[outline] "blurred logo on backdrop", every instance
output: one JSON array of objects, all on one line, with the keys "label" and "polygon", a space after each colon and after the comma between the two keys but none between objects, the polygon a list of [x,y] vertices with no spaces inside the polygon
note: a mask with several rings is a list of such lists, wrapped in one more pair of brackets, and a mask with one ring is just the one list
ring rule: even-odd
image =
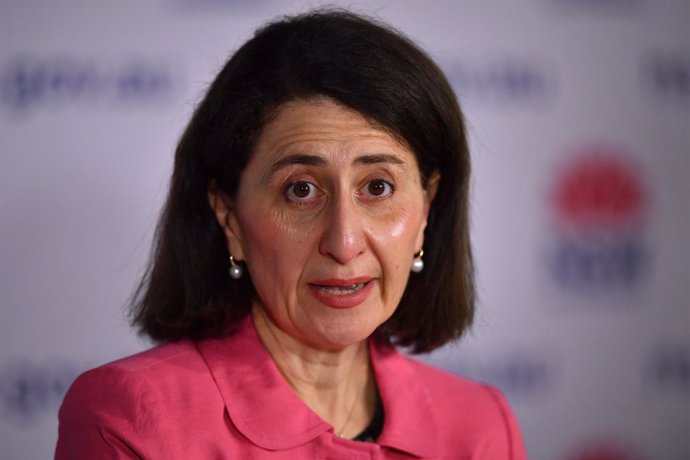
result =
[{"label": "blurred logo on backdrop", "polygon": [[167,5],[180,8],[191,9],[200,9],[205,8],[209,9],[216,8],[223,8],[236,10],[237,8],[258,9],[265,8],[270,4],[276,2],[273,0],[172,0],[167,2]]},{"label": "blurred logo on backdrop", "polygon": [[645,90],[653,95],[658,99],[668,104],[690,107],[690,51],[682,53],[664,52],[644,56],[641,60],[640,67],[641,82]]},{"label": "blurred logo on backdrop", "polygon": [[152,59],[138,58],[124,60],[117,62],[104,62],[100,60],[67,56],[40,57],[27,55],[19,55],[0,63],[0,109],[15,115],[24,115],[44,109],[58,109],[74,106],[84,109],[96,107],[133,109],[137,108],[154,107],[168,101],[176,88],[177,78],[166,64]]},{"label": "blurred logo on backdrop", "polygon": [[633,159],[626,149],[611,145],[595,144],[576,149],[566,156],[570,159],[555,171],[554,181],[549,191],[549,203],[552,237],[547,257],[550,271],[558,285],[579,294],[610,292],[617,290],[628,290],[641,284],[646,277],[649,267],[649,255],[644,235],[649,203],[649,192],[643,178],[643,170]]},{"label": "blurred logo on backdrop", "polygon": [[556,359],[542,350],[512,349],[512,351],[498,354],[465,355],[449,358],[446,362],[442,357],[443,351],[439,352],[438,356],[430,359],[431,363],[467,378],[492,384],[499,388],[512,399],[532,400],[548,394],[558,383],[559,373]]},{"label": "blurred logo on backdrop", "polygon": [[37,421],[42,415],[55,413],[61,402],[67,389],[78,375],[79,371],[74,364],[62,359],[54,359],[40,363],[35,362],[25,359],[13,359],[0,368],[0,416],[19,425],[29,425]]},{"label": "blurred logo on backdrop", "polygon": [[458,62],[450,62],[441,60],[443,67],[461,102],[478,103],[516,104],[520,105],[550,101],[556,93],[556,74],[544,63],[533,59],[512,57],[499,59],[481,60],[465,60]]},{"label": "blurred logo on backdrop", "polygon": [[550,6],[555,7],[570,13],[577,11],[585,13],[600,14],[604,14],[627,13],[639,10],[640,6],[647,2],[644,0],[546,0],[545,3]]},{"label": "blurred logo on backdrop", "polygon": [[568,460],[643,460],[647,457],[642,456],[639,448],[634,447],[631,443],[623,443],[614,439],[602,439],[595,441],[586,443],[585,445],[575,449],[575,452],[565,457]]},{"label": "blurred logo on backdrop", "polygon": [[646,368],[646,374],[647,380],[657,392],[672,395],[678,395],[685,398],[690,397],[690,348],[686,344],[668,342],[654,347],[649,356]]}]

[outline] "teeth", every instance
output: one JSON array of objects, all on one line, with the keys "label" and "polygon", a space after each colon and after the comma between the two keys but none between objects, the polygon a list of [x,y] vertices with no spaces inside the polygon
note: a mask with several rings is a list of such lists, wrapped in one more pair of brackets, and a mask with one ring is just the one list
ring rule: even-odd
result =
[{"label": "teeth", "polygon": [[365,283],[359,283],[349,286],[327,286],[315,285],[320,290],[326,292],[333,295],[348,295],[353,293],[359,290],[364,287]]}]

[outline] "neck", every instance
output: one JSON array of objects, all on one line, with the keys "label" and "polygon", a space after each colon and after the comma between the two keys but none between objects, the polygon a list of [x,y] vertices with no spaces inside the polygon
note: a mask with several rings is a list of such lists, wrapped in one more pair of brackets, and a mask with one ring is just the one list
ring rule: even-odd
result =
[{"label": "neck", "polygon": [[256,306],[251,313],[259,336],[281,373],[300,399],[325,421],[331,424],[338,435],[351,438],[360,433],[369,423],[372,416],[376,398],[376,390],[373,376],[369,362],[369,355],[366,341],[356,343],[339,350],[322,350],[305,344],[286,333],[274,323],[262,307]]}]

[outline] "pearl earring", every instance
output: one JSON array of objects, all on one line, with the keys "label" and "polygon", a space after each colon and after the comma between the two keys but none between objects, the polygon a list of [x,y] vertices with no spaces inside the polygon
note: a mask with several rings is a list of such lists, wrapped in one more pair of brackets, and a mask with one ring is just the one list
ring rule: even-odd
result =
[{"label": "pearl earring", "polygon": [[242,277],[243,273],[243,268],[240,264],[236,263],[236,262],[232,255],[229,256],[230,263],[229,274],[230,278],[236,280]]},{"label": "pearl earring", "polygon": [[424,252],[425,251],[421,250],[418,253],[414,254],[414,255],[411,266],[411,271],[415,273],[418,273],[422,271],[424,267],[424,262],[422,259]]}]

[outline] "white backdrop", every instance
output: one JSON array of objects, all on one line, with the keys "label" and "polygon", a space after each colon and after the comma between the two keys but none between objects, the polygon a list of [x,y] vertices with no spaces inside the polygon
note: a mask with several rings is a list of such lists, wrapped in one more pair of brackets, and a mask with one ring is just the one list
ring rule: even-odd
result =
[{"label": "white backdrop", "polygon": [[[531,459],[688,459],[690,451],[690,2],[682,0],[537,0],[509,2],[375,0],[335,2],[356,11],[378,15],[420,43],[447,70],[467,114],[474,165],[472,216],[480,301],[475,329],[464,341],[424,358],[461,374],[494,383],[506,392],[522,425]],[[0,457],[10,459],[50,458],[57,435],[56,411],[66,388],[79,371],[150,346],[131,331],[124,315],[127,299],[146,261],[155,220],[165,194],[175,143],[201,94],[230,54],[260,25],[281,14],[302,11],[320,2],[255,0],[51,1],[0,1],[0,312]]]}]

